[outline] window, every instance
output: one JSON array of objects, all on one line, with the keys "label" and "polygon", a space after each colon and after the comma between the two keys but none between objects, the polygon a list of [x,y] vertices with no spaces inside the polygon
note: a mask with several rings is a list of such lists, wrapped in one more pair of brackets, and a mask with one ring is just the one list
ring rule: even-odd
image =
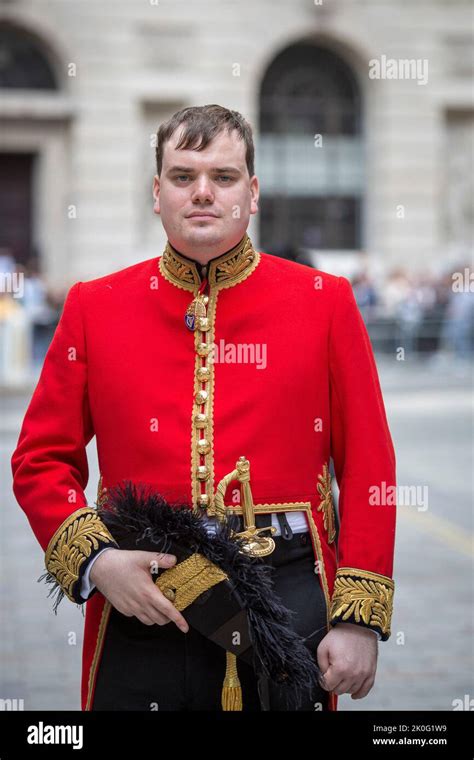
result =
[{"label": "window", "polygon": [[361,106],[359,89],[351,68],[331,50],[305,43],[286,48],[271,64],[263,78],[260,95],[260,120],[257,152],[258,174],[261,186],[260,211],[260,241],[262,250],[288,256],[290,251],[303,247],[318,249],[357,249],[361,247],[361,205],[364,176],[363,146],[361,132]]}]

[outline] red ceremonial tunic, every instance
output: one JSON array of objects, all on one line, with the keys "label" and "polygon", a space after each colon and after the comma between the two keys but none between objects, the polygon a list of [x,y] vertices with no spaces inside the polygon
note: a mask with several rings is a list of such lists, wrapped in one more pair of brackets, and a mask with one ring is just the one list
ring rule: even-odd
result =
[{"label": "red ceremonial tunic", "polygon": [[[342,620],[373,628],[385,640],[389,637],[394,585],[392,578],[395,529],[395,456],[369,338],[348,280],[254,250],[247,234],[235,248],[211,261],[203,295],[208,296],[194,332],[185,326],[185,311],[203,283],[197,266],[167,244],[164,254],[100,278],[72,285],[24,420],[12,462],[15,495],[46,555],[46,566],[68,598],[81,604],[80,583],[90,558],[114,541],[83,493],[89,479],[85,447],[95,434],[103,488],[109,488],[125,479],[150,484],[171,502],[184,501],[213,515],[215,488],[244,455],[250,462],[250,482],[256,512],[305,511],[315,558],[315,583],[320,583],[326,599],[328,628]],[[110,605],[97,589],[87,601],[83,652],[82,709],[91,709]],[[332,457],[340,492],[338,510],[340,527],[336,549],[336,521],[328,469]],[[225,505],[239,510],[239,483],[234,482],[226,490]],[[336,710],[337,695],[330,693],[330,709]]]}]

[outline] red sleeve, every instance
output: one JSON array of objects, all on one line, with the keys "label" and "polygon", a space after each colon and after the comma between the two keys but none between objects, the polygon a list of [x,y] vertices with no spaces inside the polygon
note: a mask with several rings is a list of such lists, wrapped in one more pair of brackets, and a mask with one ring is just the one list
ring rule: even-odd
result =
[{"label": "red sleeve", "polygon": [[338,545],[338,566],[331,608],[331,620],[333,624],[344,621],[365,625],[379,632],[384,641],[390,636],[394,584],[392,580],[396,513],[396,465],[395,454],[386,416],[379,380],[370,340],[349,281],[339,276],[329,338],[331,441],[331,454],[340,491],[339,502],[340,527]]},{"label": "red sleeve", "polygon": [[64,594],[77,603],[84,601],[79,594],[82,577],[88,560],[106,545],[116,545],[104,524],[99,520],[95,508],[88,506],[84,491],[88,481],[88,469],[86,446],[93,436],[94,432],[87,392],[87,352],[81,310],[80,281],[68,291],[61,317],[46,355],[40,377],[25,415],[17,445],[11,459],[14,493],[45,553],[46,579],[52,586],[50,593],[57,593],[56,607]]}]

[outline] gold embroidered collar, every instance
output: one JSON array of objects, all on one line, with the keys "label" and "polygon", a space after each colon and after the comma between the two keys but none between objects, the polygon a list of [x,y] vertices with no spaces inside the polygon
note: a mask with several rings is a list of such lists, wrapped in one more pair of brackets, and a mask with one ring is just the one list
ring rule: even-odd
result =
[{"label": "gold embroidered collar", "polygon": [[[229,251],[209,261],[208,278],[210,288],[224,288],[231,287],[245,280],[256,268],[260,260],[260,253],[254,250],[250,239],[246,233],[241,241]],[[201,275],[197,263],[181,254],[167,241],[163,254],[159,259],[159,266],[161,274],[170,282],[180,288],[194,292],[202,283]]]}]

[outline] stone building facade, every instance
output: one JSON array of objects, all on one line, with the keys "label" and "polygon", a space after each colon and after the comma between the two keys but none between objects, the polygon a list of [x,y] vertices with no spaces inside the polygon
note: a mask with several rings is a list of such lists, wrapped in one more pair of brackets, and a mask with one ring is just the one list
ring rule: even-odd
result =
[{"label": "stone building facade", "polygon": [[5,213],[0,248],[24,262],[37,255],[45,279],[54,287],[65,287],[82,278],[87,280],[162,253],[166,234],[153,211],[151,190],[154,168],[154,136],[160,123],[183,106],[216,103],[241,111],[253,125],[257,151],[256,170],[261,186],[260,214],[252,218],[250,233],[255,245],[268,252],[286,256],[302,250],[321,252],[326,262],[358,259],[362,251],[375,269],[386,271],[400,265],[413,271],[466,259],[472,239],[472,142],[474,134],[474,109],[472,97],[472,11],[469,2],[362,0],[233,1],[129,0],[0,0],[0,158],[3,168],[0,191]]}]

